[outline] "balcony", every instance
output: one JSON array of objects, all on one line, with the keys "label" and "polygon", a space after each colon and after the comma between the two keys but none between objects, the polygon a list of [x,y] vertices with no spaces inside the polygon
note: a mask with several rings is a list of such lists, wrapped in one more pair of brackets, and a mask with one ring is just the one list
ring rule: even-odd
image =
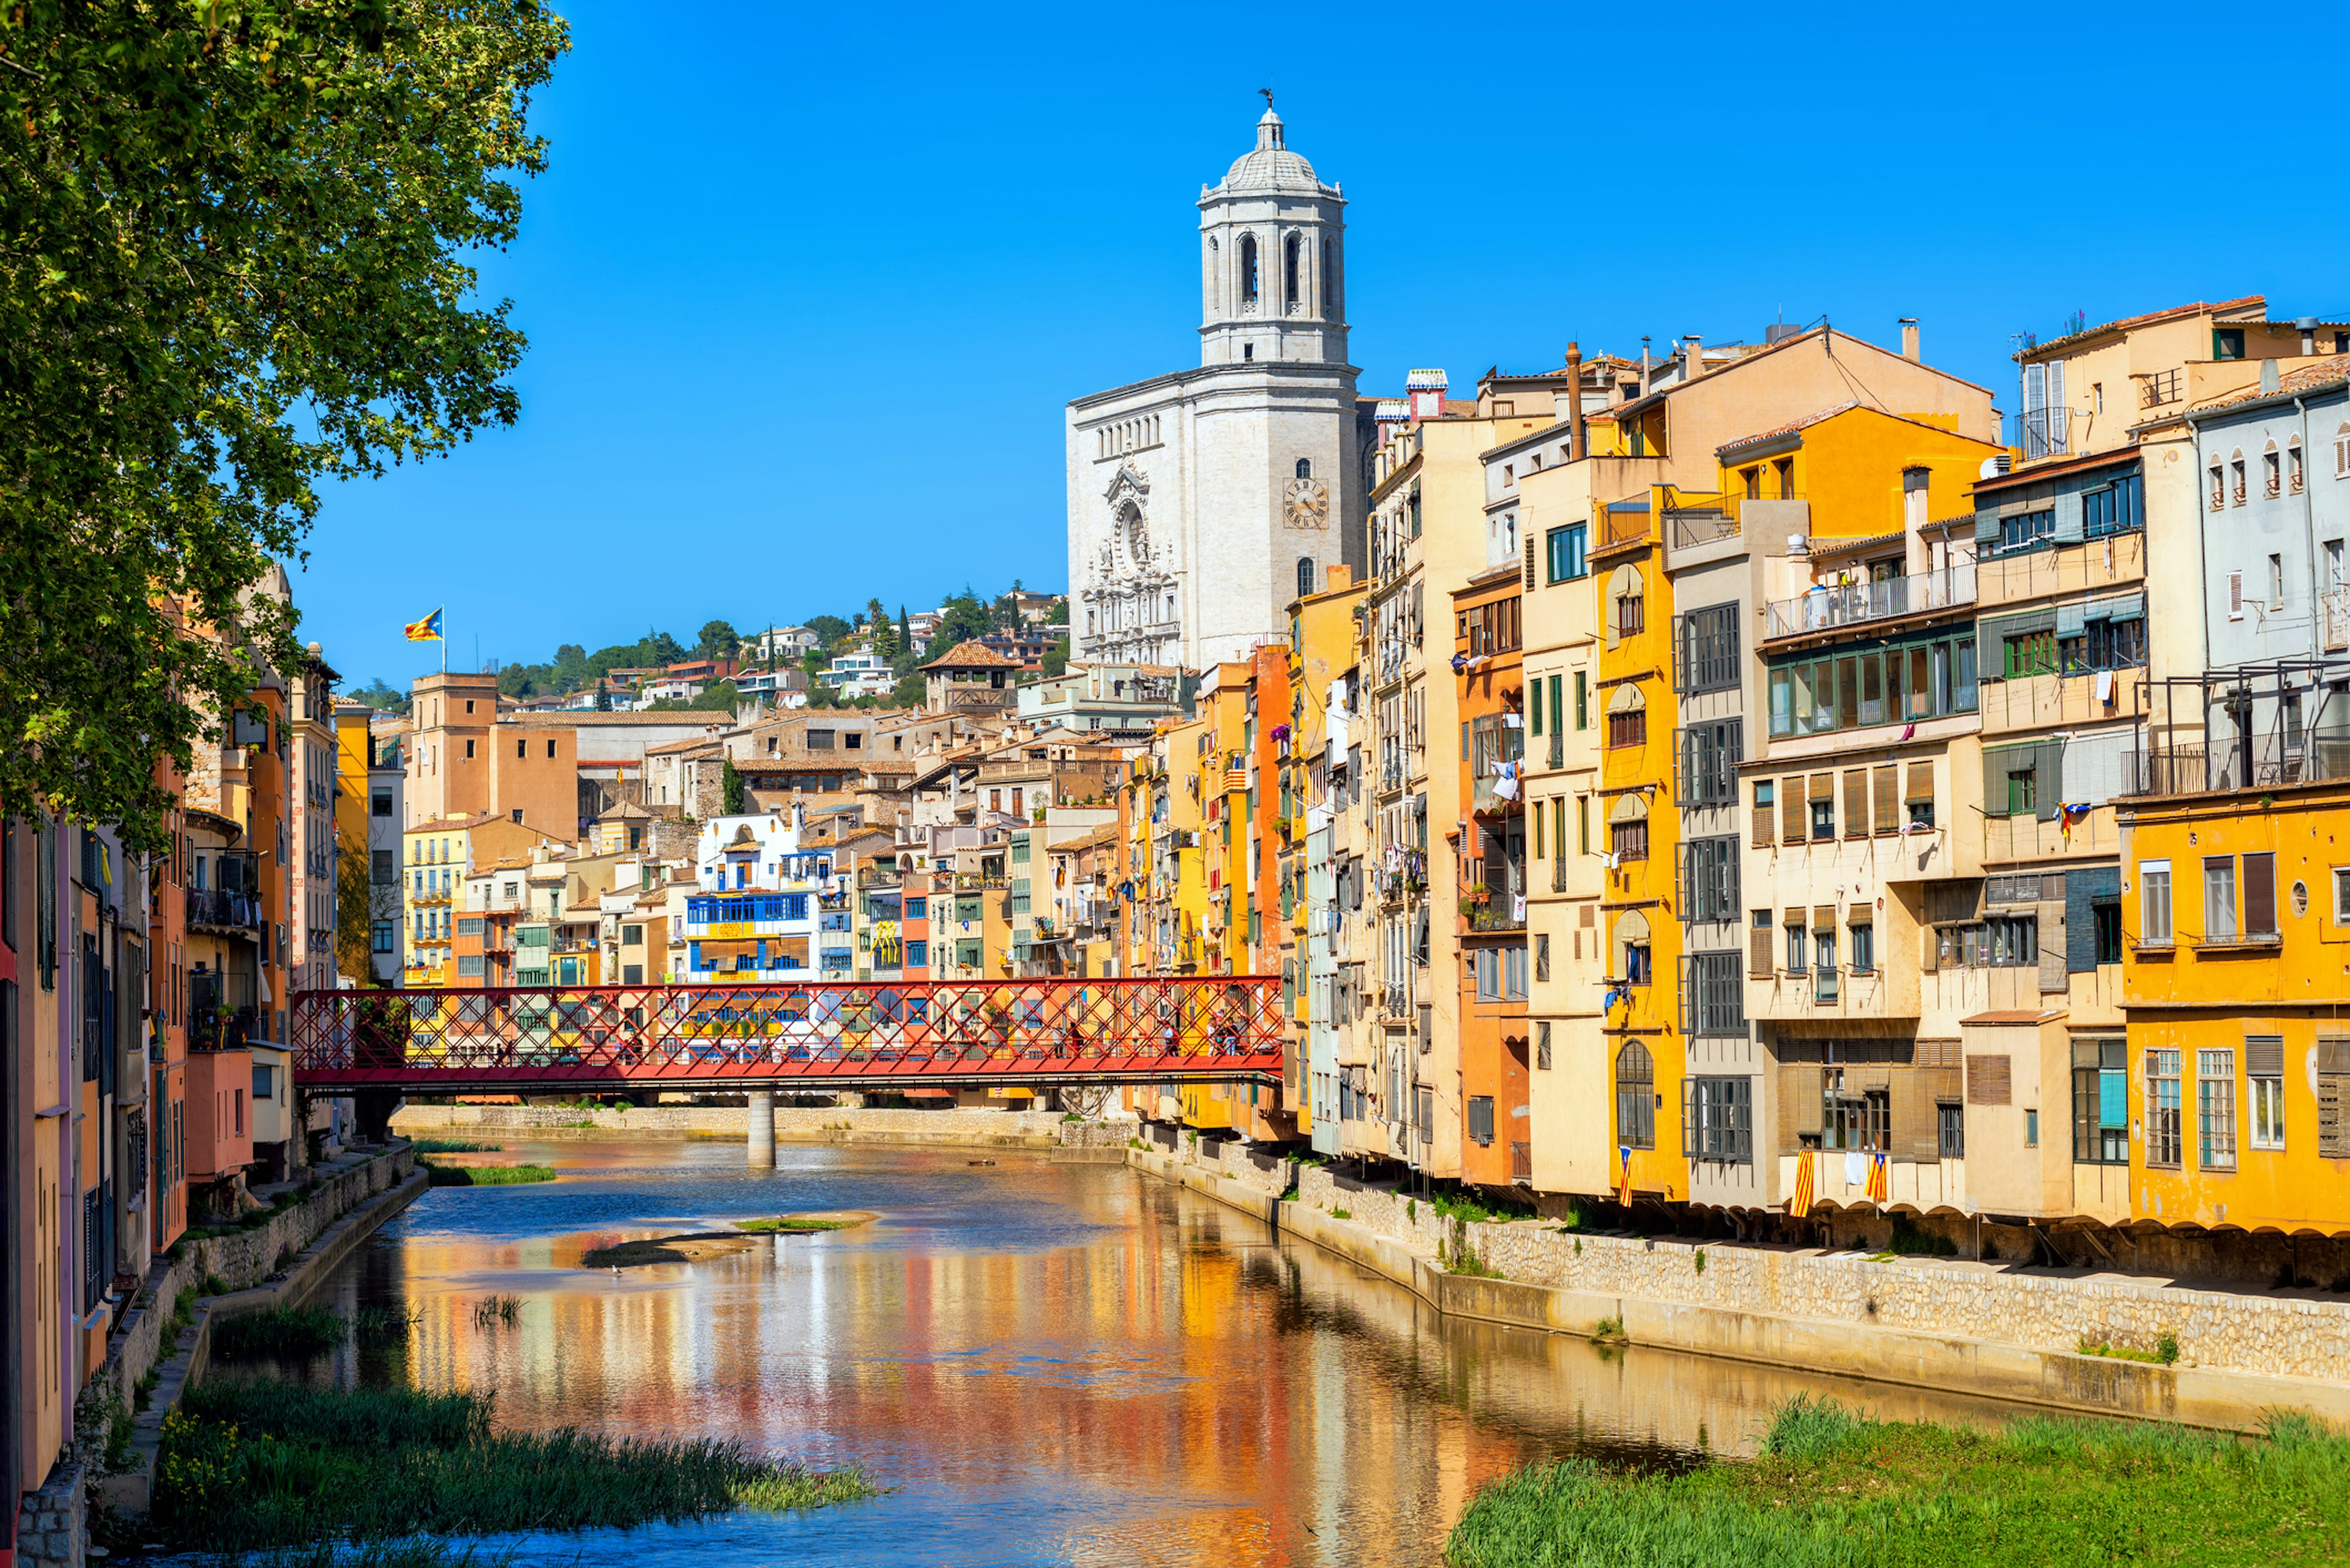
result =
[{"label": "balcony", "polygon": [[1804,595],[1769,603],[1769,639],[1789,638],[1970,605],[1977,599],[1976,569],[1971,563],[1918,574],[1838,586],[1819,586]]},{"label": "balcony", "polygon": [[1523,915],[1517,912],[1517,898],[1506,893],[1496,893],[1490,904],[1471,907],[1465,918],[1465,929],[1471,933],[1501,933],[1523,931],[1526,923]]},{"label": "balcony", "polygon": [[2248,747],[2185,743],[2124,753],[2123,794],[2139,796],[2169,796],[2294,784],[2350,778],[2350,736],[2331,733],[2308,737],[2303,744],[2284,747],[2275,736],[2262,736]]},{"label": "balcony", "polygon": [[191,1051],[204,1052],[244,1050],[256,1041],[265,1042],[267,1033],[258,1008],[192,1008],[189,1014],[188,1043]]},{"label": "balcony", "polygon": [[1611,506],[1603,513],[1596,550],[1604,551],[1647,542],[1653,537],[1654,528],[1651,514],[1644,504],[1638,509],[1619,511]]},{"label": "balcony", "polygon": [[2025,462],[2068,454],[2070,407],[2053,407],[2029,410],[2005,416],[2005,445],[2022,448]]},{"label": "balcony", "polygon": [[1008,879],[1000,874],[977,874],[957,873],[954,878],[954,888],[959,891],[977,891],[1003,890],[1008,888]]},{"label": "balcony", "polygon": [[258,893],[225,888],[199,888],[186,890],[186,919],[189,929],[251,934],[264,929],[266,924]]},{"label": "balcony", "polygon": [[1739,535],[1742,528],[1735,498],[1728,494],[1675,493],[1673,504],[1667,507],[1664,514],[1669,541],[1675,551],[1686,550]]}]

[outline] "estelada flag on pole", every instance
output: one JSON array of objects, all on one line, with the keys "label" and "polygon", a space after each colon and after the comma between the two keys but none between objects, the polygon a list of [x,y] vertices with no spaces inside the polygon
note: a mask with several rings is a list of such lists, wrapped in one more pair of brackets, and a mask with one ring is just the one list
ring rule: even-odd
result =
[{"label": "estelada flag on pole", "polygon": [[438,607],[424,618],[405,626],[406,639],[412,641],[442,640],[443,607]]}]

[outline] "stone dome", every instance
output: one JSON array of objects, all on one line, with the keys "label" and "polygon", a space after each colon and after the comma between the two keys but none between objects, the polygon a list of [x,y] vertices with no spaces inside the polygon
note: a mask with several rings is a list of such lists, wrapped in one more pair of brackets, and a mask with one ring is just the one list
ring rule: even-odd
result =
[{"label": "stone dome", "polygon": [[1270,107],[1257,123],[1255,148],[1232,162],[1219,190],[1227,193],[1261,191],[1291,191],[1305,193],[1319,193],[1323,188],[1308,161],[1285,148],[1284,122]]}]

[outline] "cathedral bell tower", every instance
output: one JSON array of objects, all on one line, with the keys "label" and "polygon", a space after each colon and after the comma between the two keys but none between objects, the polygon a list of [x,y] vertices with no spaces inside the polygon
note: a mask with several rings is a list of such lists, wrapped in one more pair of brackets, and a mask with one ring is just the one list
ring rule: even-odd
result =
[{"label": "cathedral bell tower", "polygon": [[1284,125],[1269,104],[1256,127],[1256,146],[1232,163],[1222,182],[1203,188],[1200,198],[1202,279],[1201,364],[1208,367],[1271,362],[1343,366],[1347,355],[1344,305],[1344,199],[1337,185],[1323,185],[1306,160],[1285,147]]}]

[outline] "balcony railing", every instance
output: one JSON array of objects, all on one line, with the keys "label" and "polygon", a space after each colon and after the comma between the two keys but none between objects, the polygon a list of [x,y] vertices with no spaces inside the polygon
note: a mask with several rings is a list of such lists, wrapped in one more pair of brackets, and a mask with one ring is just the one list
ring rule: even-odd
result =
[{"label": "balcony railing", "polygon": [[1976,566],[1970,563],[1908,576],[1837,586],[1822,585],[1800,597],[1770,602],[1770,638],[1783,638],[1973,604],[1977,597]]},{"label": "balcony railing", "polygon": [[954,888],[960,891],[972,891],[1001,890],[1008,888],[1008,879],[1002,876],[957,873],[954,879]]},{"label": "balcony railing", "polygon": [[202,1052],[243,1050],[256,1040],[265,1040],[266,1033],[259,1009],[249,1007],[192,1008],[189,1015],[188,1042],[191,1050]]},{"label": "balcony railing", "polygon": [[1691,504],[1670,508],[1665,512],[1670,544],[1675,550],[1686,550],[1722,539],[1735,537],[1741,533],[1741,522],[1731,500],[1726,496],[1703,500],[1692,495],[1679,498]]},{"label": "balcony railing", "polygon": [[218,888],[203,888],[186,890],[186,920],[189,927],[248,931],[261,929],[265,924],[261,898],[255,893]]},{"label": "balcony railing", "polygon": [[2311,736],[2302,745],[2283,746],[2273,737],[2262,737],[2248,748],[2229,745],[2181,744],[2124,753],[2124,794],[2166,796],[2283,785],[2350,778],[2350,736]]},{"label": "balcony railing", "polygon": [[1504,932],[1523,930],[1526,923],[1523,916],[1516,912],[1516,899],[1508,894],[1496,894],[1490,904],[1473,907],[1467,919],[1467,929],[1472,932]]},{"label": "balcony railing", "polygon": [[1597,548],[1604,549],[1638,543],[1651,538],[1653,532],[1652,515],[1645,507],[1641,510],[1618,512],[1611,508],[1603,512]]}]

